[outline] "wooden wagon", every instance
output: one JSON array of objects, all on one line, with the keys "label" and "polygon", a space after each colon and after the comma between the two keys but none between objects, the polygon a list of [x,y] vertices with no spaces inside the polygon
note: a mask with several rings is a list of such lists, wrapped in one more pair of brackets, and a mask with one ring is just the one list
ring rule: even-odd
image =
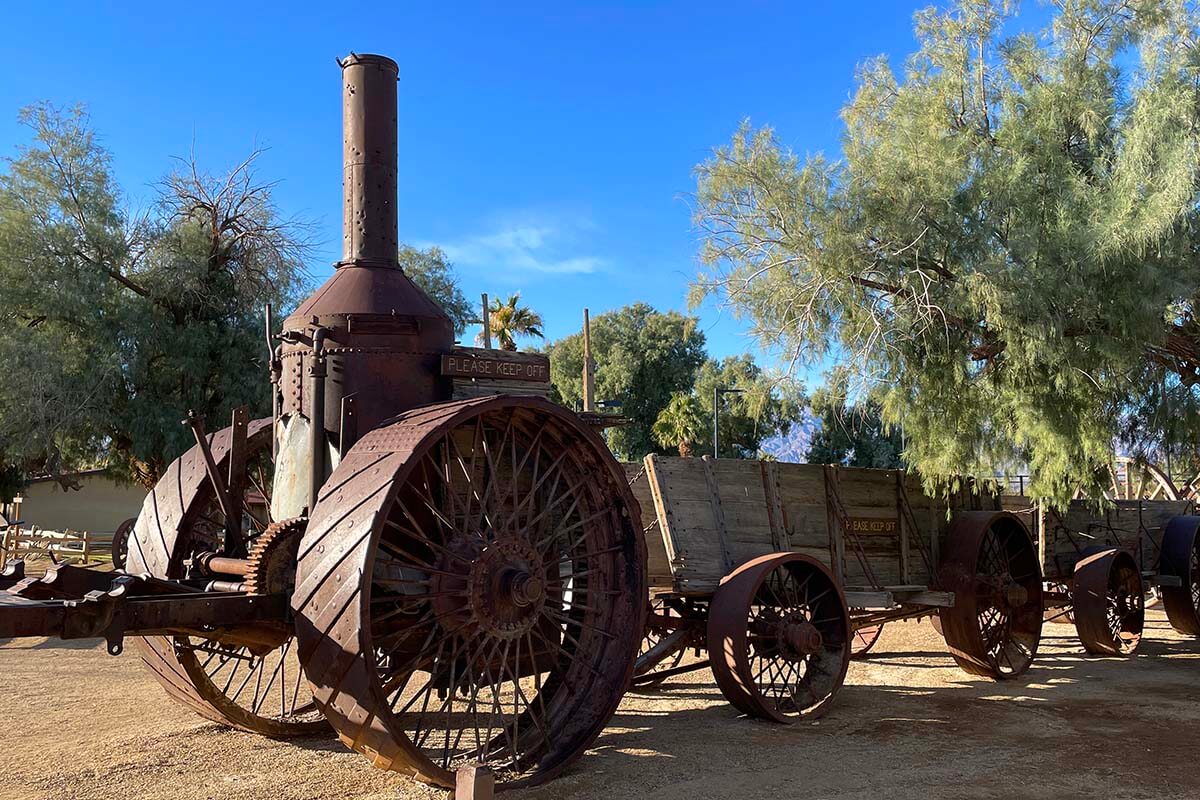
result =
[{"label": "wooden wagon", "polygon": [[1195,504],[1188,500],[1132,499],[1111,501],[1100,507],[1095,501],[1074,500],[1062,513],[1048,508],[1039,512],[1039,550],[1045,578],[1046,621],[1073,623],[1086,650],[1098,654],[1129,654],[1135,651],[1143,633],[1146,598],[1161,599],[1171,625],[1181,633],[1200,636],[1200,516],[1194,516]]},{"label": "wooden wagon", "polygon": [[[884,623],[936,614],[955,661],[969,673],[1001,679],[1022,674],[1036,654],[1042,625],[1042,581],[1034,542],[1022,517],[1002,509],[1000,498],[979,491],[969,480],[947,497],[927,495],[917,478],[904,472],[763,461],[665,458],[653,455],[626,468],[642,512],[651,596],[646,639],[635,669],[635,684],[650,684],[675,674],[710,666],[723,693],[739,710],[780,722],[816,715],[825,710],[842,683],[851,654],[869,647]],[[683,664],[687,649],[708,653],[707,658]]]}]

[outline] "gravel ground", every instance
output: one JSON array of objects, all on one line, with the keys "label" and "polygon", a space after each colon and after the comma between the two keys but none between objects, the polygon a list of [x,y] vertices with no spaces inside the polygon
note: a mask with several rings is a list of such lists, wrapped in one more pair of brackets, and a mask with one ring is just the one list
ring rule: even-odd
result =
[{"label": "gravel ground", "polygon": [[[936,632],[924,622],[888,626],[870,661],[852,664],[847,682],[829,715],[820,721],[785,728],[737,717],[706,673],[678,676],[654,694],[630,693],[596,745],[558,781],[511,797],[545,800],[654,797],[660,800],[803,797],[943,800],[971,798],[1152,798],[1200,796],[1200,772],[1194,771],[1195,735],[1200,717],[1200,645],[1174,634],[1159,611],[1149,612],[1147,636],[1136,658],[1087,658],[1069,626],[1047,626],[1040,659],[1022,679],[1009,685],[975,680],[955,668]],[[67,646],[36,640],[0,642],[0,800],[126,798],[241,800],[314,800],[318,798],[448,798],[447,794],[373,768],[330,736],[284,743],[222,729],[170,702],[131,652],[115,659],[91,642]]]}]

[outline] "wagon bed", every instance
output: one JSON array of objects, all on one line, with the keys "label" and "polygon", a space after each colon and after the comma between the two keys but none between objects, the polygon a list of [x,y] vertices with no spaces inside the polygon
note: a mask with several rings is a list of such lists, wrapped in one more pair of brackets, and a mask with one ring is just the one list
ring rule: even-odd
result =
[{"label": "wagon bed", "polygon": [[[837,643],[842,661],[871,647],[884,623],[939,614],[954,658],[969,672],[996,678],[1019,675],[1033,659],[1041,629],[1041,578],[1034,544],[1021,517],[1004,509],[1004,500],[965,478],[956,491],[930,495],[916,476],[900,471],[749,460],[684,459],[650,455],[642,463],[625,466],[642,513],[651,600],[647,637],[635,674],[635,683],[653,683],[670,674],[711,664],[719,684],[760,685],[759,715],[772,717],[779,707],[777,680],[765,681],[759,672],[773,668],[747,658],[743,650],[786,650],[784,643],[763,644],[772,637],[783,637],[786,621],[817,616],[798,609],[780,591],[796,573],[822,572],[844,603],[845,641],[837,631],[823,631],[824,641]],[[736,597],[734,585],[747,584],[746,571],[759,573],[757,595]],[[710,652],[710,660],[688,665],[681,663],[680,653],[687,648]],[[804,717],[804,708],[790,710]]]}]

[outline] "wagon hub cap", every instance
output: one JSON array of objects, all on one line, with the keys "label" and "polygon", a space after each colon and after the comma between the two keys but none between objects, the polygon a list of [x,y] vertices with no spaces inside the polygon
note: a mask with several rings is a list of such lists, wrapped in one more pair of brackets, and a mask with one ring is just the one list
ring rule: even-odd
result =
[{"label": "wagon hub cap", "polygon": [[782,637],[783,650],[799,657],[804,657],[821,651],[823,644],[823,638],[820,632],[812,623],[805,619],[786,622],[782,630]]},{"label": "wagon hub cap", "polygon": [[1004,594],[1004,601],[1010,608],[1020,608],[1027,604],[1029,600],[1029,592],[1025,587],[1018,583],[1012,582],[1005,587]]}]

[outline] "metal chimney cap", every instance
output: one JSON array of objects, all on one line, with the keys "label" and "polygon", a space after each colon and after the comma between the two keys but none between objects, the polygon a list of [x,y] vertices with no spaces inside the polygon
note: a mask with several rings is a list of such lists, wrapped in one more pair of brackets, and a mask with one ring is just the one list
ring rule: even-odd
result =
[{"label": "metal chimney cap", "polygon": [[392,59],[386,56],[375,54],[360,54],[352,52],[347,57],[338,59],[338,65],[344,69],[350,66],[374,64],[390,70],[398,75],[398,64]]}]

